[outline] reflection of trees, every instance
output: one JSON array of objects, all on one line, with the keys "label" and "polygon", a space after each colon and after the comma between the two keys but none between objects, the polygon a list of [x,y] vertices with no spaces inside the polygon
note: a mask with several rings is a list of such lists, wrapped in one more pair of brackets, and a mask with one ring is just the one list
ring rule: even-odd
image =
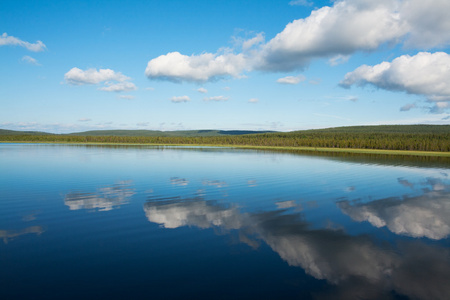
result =
[{"label": "reflection of trees", "polygon": [[[377,227],[381,227],[385,226],[391,231],[397,234],[401,234],[413,237],[425,237],[436,240],[446,238],[450,233],[450,187],[439,180],[435,179],[428,179],[426,184],[432,187],[424,191],[423,195],[412,197],[405,197],[401,199],[395,198],[390,198],[373,201],[369,203],[361,203],[352,205],[349,201],[342,201],[337,204],[340,209],[354,220],[359,222],[366,221]],[[405,180],[399,180],[399,184],[407,184]],[[407,186],[413,186],[409,181]]]},{"label": "reflection of trees", "polygon": [[0,238],[3,239],[4,243],[7,244],[9,240],[28,234],[34,234],[32,233],[39,235],[45,231],[41,226],[32,226],[19,230],[0,230]]},{"label": "reflection of trees", "polygon": [[75,192],[71,192],[66,195],[64,201],[67,206],[69,206],[70,210],[89,209],[97,209],[100,211],[107,211],[124,204],[128,203],[130,197],[135,194],[134,189],[130,188],[131,181],[121,181],[111,186],[100,188],[99,187],[95,193]]},{"label": "reflection of trees", "polygon": [[193,226],[201,228],[219,228],[227,230],[235,229],[239,231],[241,241],[257,248],[259,241],[263,241],[279,254],[289,265],[303,268],[306,273],[318,279],[324,279],[333,284],[336,290],[330,295],[323,295],[327,298],[349,299],[354,298],[367,298],[372,299],[389,298],[393,291],[413,298],[426,299],[442,299],[450,294],[450,286],[446,283],[450,275],[450,254],[447,249],[430,246],[420,242],[402,244],[398,249],[388,245],[379,245],[368,236],[351,236],[341,230],[321,229],[313,229],[297,214],[288,214],[282,211],[255,213],[240,213],[238,209],[198,198],[190,199],[174,198],[170,199],[152,199],[143,206],[148,220],[160,224],[167,228],[176,228],[182,226]]}]

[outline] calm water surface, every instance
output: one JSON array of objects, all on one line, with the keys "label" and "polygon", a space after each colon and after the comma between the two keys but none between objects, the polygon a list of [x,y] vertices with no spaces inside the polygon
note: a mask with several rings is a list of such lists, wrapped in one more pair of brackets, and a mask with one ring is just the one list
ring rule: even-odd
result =
[{"label": "calm water surface", "polygon": [[0,299],[330,299],[450,299],[450,165],[446,163],[355,157],[318,157],[295,154],[212,148],[107,147],[66,145],[0,144]]}]

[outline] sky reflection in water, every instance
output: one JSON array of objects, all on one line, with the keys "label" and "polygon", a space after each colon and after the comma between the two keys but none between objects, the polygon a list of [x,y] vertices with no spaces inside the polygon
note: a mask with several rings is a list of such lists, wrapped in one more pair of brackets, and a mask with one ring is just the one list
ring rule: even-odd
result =
[{"label": "sky reflection in water", "polygon": [[[1,292],[6,296],[28,296],[15,290],[24,271],[31,276],[41,276],[38,290],[42,290],[61,279],[67,283],[41,294],[48,298],[56,298],[74,286],[66,280],[85,282],[96,279],[99,286],[82,285],[71,296],[87,295],[97,299],[101,289],[104,296],[117,295],[140,298],[150,286],[154,298],[183,298],[210,297],[218,293],[224,298],[303,298],[346,299],[357,298],[378,299],[382,298],[445,299],[450,296],[450,242],[450,172],[447,164],[430,167],[425,163],[405,164],[371,161],[364,163],[343,159],[251,151],[206,149],[122,148],[15,145],[0,145],[0,161],[7,171],[2,173],[0,235],[4,243],[0,246],[2,269],[0,279],[9,286]],[[26,169],[33,174],[42,167],[39,161],[47,166],[39,177],[27,176]],[[65,264],[71,274],[59,274],[57,262]],[[36,260],[45,264],[47,271],[42,275]],[[117,275],[127,273],[127,280]],[[25,252],[27,259],[19,263]],[[167,289],[169,285],[179,289]]]}]

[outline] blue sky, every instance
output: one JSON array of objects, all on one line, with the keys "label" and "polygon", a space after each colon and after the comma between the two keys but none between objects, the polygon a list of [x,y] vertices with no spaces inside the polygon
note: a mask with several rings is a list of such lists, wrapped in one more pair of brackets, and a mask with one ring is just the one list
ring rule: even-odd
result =
[{"label": "blue sky", "polygon": [[125,1],[41,1],[1,0],[0,5],[0,129],[37,130],[60,133],[99,129],[144,129],[155,130],[232,129],[285,131],[342,126],[388,124],[450,124],[450,1],[444,0],[356,0],[334,1],[291,0],[283,1],[245,0]]}]

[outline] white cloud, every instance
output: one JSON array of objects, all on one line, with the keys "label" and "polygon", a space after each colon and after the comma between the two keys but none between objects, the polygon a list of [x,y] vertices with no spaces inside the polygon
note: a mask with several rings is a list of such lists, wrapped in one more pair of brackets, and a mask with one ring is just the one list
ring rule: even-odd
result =
[{"label": "white cloud", "polygon": [[297,75],[299,76],[288,76],[283,78],[279,78],[276,82],[283,84],[286,84],[295,85],[307,79],[306,78],[306,77],[302,75]]},{"label": "white cloud", "polygon": [[23,41],[18,38],[12,36],[8,36],[8,35],[5,31],[0,37],[0,46],[12,45],[13,46],[20,46],[34,52],[39,52],[45,50],[46,48],[45,44],[41,41],[39,40],[35,42],[37,43],[31,43],[24,41]]},{"label": "white cloud", "polygon": [[198,55],[187,56],[183,55],[178,52],[172,52],[165,55],[162,55],[149,61],[145,73],[149,79],[159,79],[177,82],[185,81],[192,82],[204,82],[214,80],[225,77],[240,77],[242,72],[245,70],[247,63],[243,54],[237,54],[229,53],[219,54],[205,53]]},{"label": "white cloud", "polygon": [[346,63],[349,60],[350,56],[351,55],[343,55],[339,54],[329,59],[328,63],[332,66],[335,66]]},{"label": "white cloud", "polygon": [[265,40],[265,38],[264,33],[258,33],[256,36],[250,39],[246,40],[242,43],[242,49],[245,51],[249,50],[251,48],[256,45],[263,43]]},{"label": "white cloud", "polygon": [[313,4],[313,3],[307,0],[293,0],[289,2],[289,5],[294,6],[312,6]]},{"label": "white cloud", "polygon": [[207,89],[206,89],[202,87],[202,88],[197,89],[198,92],[203,93],[207,93],[208,92]]},{"label": "white cloud", "polygon": [[65,74],[65,79],[69,84],[76,85],[93,84],[97,84],[103,82],[116,81],[121,82],[131,79],[119,72],[116,72],[110,69],[99,69],[97,72],[97,69],[89,69],[85,71],[78,68],[74,67]]},{"label": "white cloud", "polygon": [[33,65],[40,66],[40,65],[37,60],[29,56],[23,56],[21,60],[28,63]]},{"label": "white cloud", "polygon": [[[285,26],[283,30],[265,44],[264,33],[259,33],[249,40],[237,39],[238,45],[242,45],[242,53],[234,53],[229,49],[213,53],[187,56],[176,52],[167,53],[149,61],[146,70],[147,78],[179,82],[183,81],[202,82],[230,77],[238,78],[243,77],[243,73],[254,70],[276,72],[284,72],[305,69],[313,59],[328,59],[331,66],[346,62],[353,53],[360,51],[374,51],[384,45],[402,44],[407,47],[418,47],[422,50],[450,45],[450,19],[448,15],[450,8],[450,0],[378,0],[338,0],[332,2],[332,6],[326,6],[313,10],[308,17],[295,20]],[[290,5],[309,5],[310,1],[300,0],[292,0]]]},{"label": "white cloud", "polygon": [[119,95],[119,98],[129,100],[131,100],[135,98],[135,96],[129,95]]},{"label": "white cloud", "polygon": [[88,118],[82,118],[77,121],[82,122],[88,122],[93,120],[89,118]]},{"label": "white cloud", "polygon": [[106,86],[99,88],[99,90],[111,92],[131,91],[136,90],[137,88],[133,83],[129,82],[122,82],[116,83],[106,82],[105,84]]},{"label": "white cloud", "polygon": [[102,83],[103,85],[99,90],[111,92],[115,92],[130,91],[138,89],[133,83],[128,80],[132,79],[128,77],[119,72],[109,69],[92,69],[82,70],[78,68],[74,67],[65,74],[64,77],[67,83],[73,85],[80,85],[91,84],[93,85]]},{"label": "white cloud", "polygon": [[220,95],[222,96],[218,96],[206,97],[205,96],[204,101],[226,101],[230,98]]},{"label": "white cloud", "polygon": [[401,1],[400,16],[406,20],[410,29],[405,45],[409,47],[417,47],[427,49],[435,47],[446,46],[450,45],[450,20],[449,16],[450,8],[450,1],[444,0],[428,0],[426,1],[420,0]]},{"label": "white cloud", "polygon": [[146,88],[145,89],[145,90],[152,91],[156,90],[152,87],[148,87]]},{"label": "white cloud", "polygon": [[338,1],[331,7],[326,6],[313,11],[309,17],[293,21],[287,25],[283,31],[277,35],[265,45],[261,54],[260,63],[256,68],[269,71],[287,71],[305,68],[309,63],[311,59],[341,55],[347,55],[360,50],[375,50],[383,43],[395,41],[407,33],[407,27],[396,10],[395,1],[378,1],[361,0],[357,1]]},{"label": "white cloud", "polygon": [[426,52],[421,52],[414,56],[403,55],[395,59],[391,62],[383,62],[377,65],[372,66],[364,65],[359,67],[355,70],[346,74],[340,85],[347,88],[355,84],[361,86],[370,84],[382,89],[393,91],[403,91],[410,94],[423,95],[430,101],[435,103],[439,108],[443,108],[447,107],[446,101],[450,101],[450,55],[443,52],[430,53]]},{"label": "white cloud", "polygon": [[177,103],[186,102],[190,101],[190,98],[189,97],[185,95],[186,96],[175,96],[170,99],[173,103]]},{"label": "white cloud", "polygon": [[259,99],[255,98],[251,98],[251,100],[250,98],[248,102],[251,103],[258,103],[259,101]]}]

